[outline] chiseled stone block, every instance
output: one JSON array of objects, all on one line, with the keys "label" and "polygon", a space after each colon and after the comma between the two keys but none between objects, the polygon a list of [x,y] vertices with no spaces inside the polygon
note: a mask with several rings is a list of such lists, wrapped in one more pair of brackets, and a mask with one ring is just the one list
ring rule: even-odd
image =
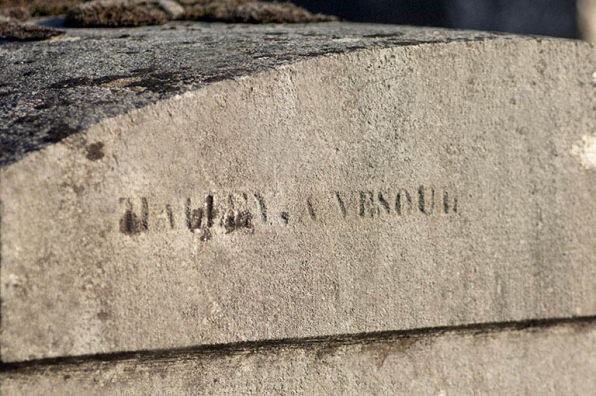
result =
[{"label": "chiseled stone block", "polygon": [[[0,194],[1,210],[1,348],[3,362],[124,351],[165,349],[253,340],[294,338],[477,323],[596,315],[596,145],[595,90],[596,52],[590,43],[469,32],[336,23],[305,26],[243,26],[176,24],[177,29],[73,30],[61,41],[1,45],[0,57],[13,68],[2,68],[0,80],[10,81],[0,127],[4,128]],[[34,56],[47,53],[42,66]]]}]

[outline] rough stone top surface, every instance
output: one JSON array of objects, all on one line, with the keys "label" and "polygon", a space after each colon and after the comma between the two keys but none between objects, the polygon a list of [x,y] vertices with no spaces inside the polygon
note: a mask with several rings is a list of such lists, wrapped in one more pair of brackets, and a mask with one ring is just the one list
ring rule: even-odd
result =
[{"label": "rough stone top surface", "polygon": [[28,153],[59,141],[100,121],[215,82],[258,72],[320,56],[345,53],[353,51],[456,41],[469,41],[493,39],[510,39],[518,36],[481,32],[368,24],[328,23],[285,25],[274,24],[258,25],[185,22],[175,22],[162,26],[114,29],[68,29],[66,35],[50,40],[35,42],[18,42],[0,41],[0,167],[14,162]]}]

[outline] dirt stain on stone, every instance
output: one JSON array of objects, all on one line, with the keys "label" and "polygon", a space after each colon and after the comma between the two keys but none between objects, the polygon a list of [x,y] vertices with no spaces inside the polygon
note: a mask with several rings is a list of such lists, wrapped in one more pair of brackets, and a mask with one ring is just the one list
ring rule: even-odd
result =
[{"label": "dirt stain on stone", "polygon": [[92,161],[97,161],[103,158],[104,156],[103,150],[104,144],[101,142],[97,142],[87,146],[86,151],[86,158]]},{"label": "dirt stain on stone", "polygon": [[389,355],[403,352],[416,342],[416,338],[412,337],[403,338],[393,341],[382,341],[369,343],[362,345],[362,352],[370,355],[375,363],[377,368],[381,368]]},{"label": "dirt stain on stone", "polygon": [[109,316],[109,315],[106,311],[102,309],[97,315],[98,319],[103,322],[106,322],[108,320]]},{"label": "dirt stain on stone", "polygon": [[315,355],[318,360],[324,360],[329,357],[332,357],[337,354],[339,349],[340,345],[337,343],[330,342],[329,344],[325,346],[321,346],[320,348],[316,349],[316,355]]}]

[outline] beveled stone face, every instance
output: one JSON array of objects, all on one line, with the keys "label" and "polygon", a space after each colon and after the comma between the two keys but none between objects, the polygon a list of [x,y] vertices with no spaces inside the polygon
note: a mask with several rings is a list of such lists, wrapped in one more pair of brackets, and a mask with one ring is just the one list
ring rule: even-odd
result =
[{"label": "beveled stone face", "polygon": [[589,142],[596,126],[592,74],[596,69],[596,52],[586,43],[519,38],[487,41],[441,43],[370,50],[313,59],[238,79],[220,82],[100,123],[2,169],[2,357],[4,361],[131,350],[174,348],[249,340],[304,337],[473,323],[596,314],[595,172],[589,165]]}]

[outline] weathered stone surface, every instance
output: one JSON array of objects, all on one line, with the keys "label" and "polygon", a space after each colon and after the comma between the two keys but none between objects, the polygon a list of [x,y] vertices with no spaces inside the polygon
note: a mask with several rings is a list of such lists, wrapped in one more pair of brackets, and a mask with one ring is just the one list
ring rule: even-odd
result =
[{"label": "weathered stone surface", "polygon": [[[20,124],[3,120],[17,149],[7,151],[1,172],[2,234],[2,360],[7,361],[133,350],[159,349],[277,338],[293,338],[486,322],[596,315],[594,130],[596,51],[587,43],[506,36],[501,38],[469,33],[341,24],[304,27],[190,26],[181,31],[138,29],[129,34],[144,36],[147,43],[136,45],[134,38],[115,39],[124,32],[75,31],[83,40],[2,46],[3,61],[27,60],[39,51],[56,51],[46,65],[52,76],[10,83],[27,89],[1,118],[26,117]],[[140,62],[101,60],[107,48],[131,48]],[[167,73],[158,78],[129,72],[142,67]],[[72,129],[54,139],[47,132],[64,125]],[[65,107],[51,102],[55,95],[69,102]],[[97,47],[81,58],[73,55]],[[94,76],[84,69],[94,63]]]},{"label": "weathered stone surface", "polygon": [[287,343],[271,346],[247,346],[195,352],[117,357],[80,362],[60,362],[54,365],[12,366],[0,374],[3,392],[8,395],[92,395],[115,394],[136,395],[159,394],[175,395],[218,394],[224,395],[237,394],[382,395],[518,395],[590,395],[596,387],[595,367],[596,331],[593,323],[587,323],[521,330],[511,329],[486,333],[475,330],[449,332],[445,334],[405,335],[309,342]]},{"label": "weathered stone surface", "polygon": [[269,70],[324,55],[347,53],[359,50],[412,45],[437,42],[484,40],[499,37],[505,39],[514,37],[481,32],[469,32],[441,29],[423,29],[384,25],[348,24],[338,23],[311,25],[259,25],[188,23],[172,23],[162,27],[145,27],[133,29],[70,29],[63,40],[34,43],[3,43],[0,47],[1,84],[0,91],[0,167],[15,161],[27,153],[57,142],[102,120],[223,80]]}]

